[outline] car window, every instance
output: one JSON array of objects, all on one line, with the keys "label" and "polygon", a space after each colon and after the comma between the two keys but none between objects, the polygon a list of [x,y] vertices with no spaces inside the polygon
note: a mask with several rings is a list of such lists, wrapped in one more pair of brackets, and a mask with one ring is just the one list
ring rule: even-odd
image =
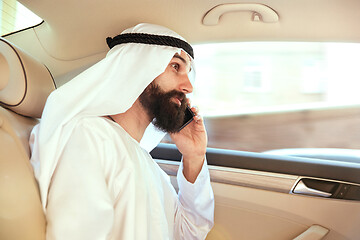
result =
[{"label": "car window", "polygon": [[244,42],[240,43],[203,44],[195,46],[196,80],[194,84],[193,103],[197,105],[205,119],[209,137],[209,147],[261,152],[275,149],[294,148],[345,148],[356,149],[360,148],[360,98],[358,93],[360,88],[360,73],[358,65],[360,53],[360,44],[346,43],[315,43],[293,42]]},{"label": "car window", "polygon": [[0,3],[0,36],[4,35],[23,29],[33,26],[42,22],[42,19],[40,18],[20,3],[16,1],[12,0],[2,0]]}]

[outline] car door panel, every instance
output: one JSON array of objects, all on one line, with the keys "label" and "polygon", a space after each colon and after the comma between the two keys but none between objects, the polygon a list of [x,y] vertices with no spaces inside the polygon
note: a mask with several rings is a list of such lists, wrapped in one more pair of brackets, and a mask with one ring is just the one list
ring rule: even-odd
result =
[{"label": "car door panel", "polygon": [[[351,174],[358,171],[356,167],[350,170],[342,164],[337,168],[336,163],[332,164],[326,161],[322,162],[331,166],[323,165],[330,168],[335,175],[342,179],[355,180],[351,182],[318,177],[322,176],[330,177],[329,173],[314,169],[308,173],[303,169],[292,169],[289,174],[266,171],[260,171],[261,166],[255,166],[256,170],[242,168],[238,165],[251,161],[251,157],[244,162],[240,162],[250,154],[246,153],[240,157],[241,152],[236,152],[239,163],[236,167],[229,167],[211,165],[211,162],[220,162],[229,156],[217,154],[218,160],[214,159],[211,149],[207,155],[211,179],[215,197],[215,225],[206,239],[267,239],[271,240],[292,239],[310,239],[343,240],[356,239],[360,234],[357,224],[360,220],[360,202],[358,201],[306,195],[293,193],[294,188],[302,179],[312,179],[330,182],[351,184],[358,187],[356,176],[339,176],[347,173]],[[161,145],[151,153],[163,170],[170,175],[173,184],[177,189],[176,174],[179,162],[181,156],[177,153],[171,156],[172,146],[166,145]],[[166,157],[171,159],[164,160],[160,148],[166,149]],[[293,159],[281,156],[278,161],[292,160]],[[304,163],[305,167],[311,165],[311,161]],[[304,175],[292,174],[297,170]],[[271,161],[275,162],[277,156],[272,156]],[[264,169],[269,167],[264,159]],[[234,162],[236,155],[232,155]],[[317,177],[315,173],[319,173]]]}]

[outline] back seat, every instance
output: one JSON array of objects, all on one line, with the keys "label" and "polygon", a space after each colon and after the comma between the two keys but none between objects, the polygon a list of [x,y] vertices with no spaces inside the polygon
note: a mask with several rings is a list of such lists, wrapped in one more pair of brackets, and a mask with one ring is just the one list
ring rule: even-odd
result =
[{"label": "back seat", "polygon": [[29,161],[30,157],[30,150],[28,142],[30,133],[34,125],[38,123],[42,113],[47,97],[55,88],[53,77],[45,66],[21,50],[4,39],[0,37],[0,239],[5,240],[40,240],[45,239],[46,220],[43,212],[39,194],[38,186],[33,174],[33,170]]}]

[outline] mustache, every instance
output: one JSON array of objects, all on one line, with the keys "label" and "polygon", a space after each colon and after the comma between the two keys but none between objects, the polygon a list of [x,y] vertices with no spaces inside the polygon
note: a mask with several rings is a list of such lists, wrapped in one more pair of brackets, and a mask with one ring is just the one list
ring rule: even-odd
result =
[{"label": "mustache", "polygon": [[176,90],[175,89],[167,92],[161,89],[160,86],[152,82],[145,90],[152,92],[156,97],[160,97],[164,99],[170,99],[173,97],[177,97],[182,103],[186,102],[187,96],[186,98],[186,94],[180,91]]},{"label": "mustache", "polygon": [[177,98],[181,101],[181,105],[182,104],[186,103],[187,98],[185,94],[182,92],[176,90],[172,90],[172,91],[165,93],[164,96],[168,99],[173,98],[171,97],[175,97]]}]

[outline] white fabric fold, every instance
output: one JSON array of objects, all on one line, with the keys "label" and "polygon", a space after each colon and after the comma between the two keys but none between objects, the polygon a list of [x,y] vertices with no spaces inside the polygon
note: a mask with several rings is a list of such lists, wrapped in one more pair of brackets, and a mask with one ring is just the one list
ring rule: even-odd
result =
[{"label": "white fabric fold", "polygon": [[193,185],[187,181],[182,174],[181,166],[178,173],[179,193],[178,197],[167,175],[141,146],[118,125],[106,119],[99,117],[87,117],[78,121],[69,139],[69,143],[65,148],[52,180],[50,191],[48,196],[49,200],[47,208],[47,240],[86,240],[90,239],[99,240],[128,240],[166,240],[170,239],[189,240],[204,239],[213,225],[214,200],[210,183],[209,175],[205,161],[196,181]]},{"label": "white fabric fold", "polygon": [[178,226],[175,230],[175,236],[182,236],[178,239],[205,239],[210,228],[211,229],[214,223],[214,197],[212,188],[210,184],[210,178],[206,158],[203,165],[203,166],[195,182],[191,183],[187,181],[183,174],[183,162],[181,162],[177,175],[177,180],[179,188],[178,196],[181,204],[177,212],[175,225]]}]

